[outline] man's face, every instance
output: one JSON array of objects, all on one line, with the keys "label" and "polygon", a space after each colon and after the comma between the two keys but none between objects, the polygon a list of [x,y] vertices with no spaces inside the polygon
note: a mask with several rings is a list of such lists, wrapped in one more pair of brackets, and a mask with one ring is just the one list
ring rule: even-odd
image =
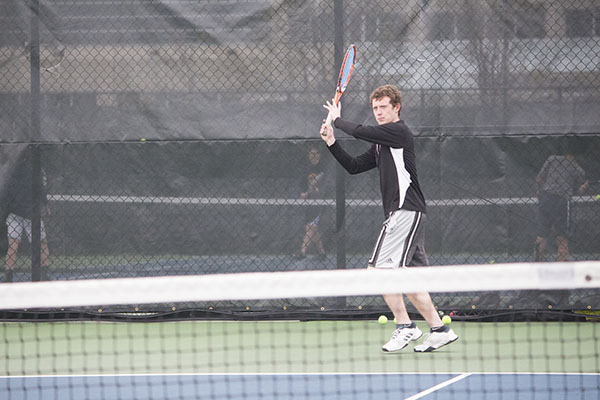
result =
[{"label": "man's face", "polygon": [[379,99],[372,99],[372,108],[374,116],[376,120],[379,125],[395,122],[399,120],[400,103],[395,106],[392,106],[390,102],[391,101],[389,97],[386,96]]}]

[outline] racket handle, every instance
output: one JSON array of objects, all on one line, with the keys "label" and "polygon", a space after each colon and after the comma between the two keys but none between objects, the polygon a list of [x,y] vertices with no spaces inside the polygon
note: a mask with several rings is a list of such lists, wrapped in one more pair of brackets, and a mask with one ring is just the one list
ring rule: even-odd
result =
[{"label": "racket handle", "polygon": [[332,121],[331,119],[331,115],[332,114],[328,113],[327,118],[325,124],[326,125],[331,125]]}]

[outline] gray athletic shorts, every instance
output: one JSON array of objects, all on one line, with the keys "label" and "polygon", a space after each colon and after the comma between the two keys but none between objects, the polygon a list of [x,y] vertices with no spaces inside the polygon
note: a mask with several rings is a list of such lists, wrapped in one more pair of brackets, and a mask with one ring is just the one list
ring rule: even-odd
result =
[{"label": "gray athletic shorts", "polygon": [[424,241],[424,232],[425,214],[421,212],[411,211],[400,209],[393,212],[390,216],[384,223],[372,254],[369,260],[369,267],[393,269],[402,267],[415,266],[425,266],[429,265],[425,250]]},{"label": "gray athletic shorts", "polygon": [[[20,239],[23,231],[25,231],[30,243],[32,239],[32,225],[31,220],[25,218],[12,213],[10,213],[7,218],[6,221],[8,237],[15,239]],[[46,237],[46,233],[45,228],[43,221],[41,221],[40,234],[40,239],[45,241]]]}]

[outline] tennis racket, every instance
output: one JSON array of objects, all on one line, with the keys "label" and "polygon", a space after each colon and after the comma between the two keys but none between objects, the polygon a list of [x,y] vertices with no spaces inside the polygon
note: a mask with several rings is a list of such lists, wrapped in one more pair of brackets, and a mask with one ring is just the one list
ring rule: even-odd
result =
[{"label": "tennis racket", "polygon": [[[344,58],[342,62],[341,67],[338,78],[334,100],[337,105],[341,97],[347,86],[349,80],[352,74],[356,58],[357,50],[355,45],[351,44],[348,48],[345,54]],[[327,125],[331,124],[331,116],[332,115],[328,114],[326,122]]]}]

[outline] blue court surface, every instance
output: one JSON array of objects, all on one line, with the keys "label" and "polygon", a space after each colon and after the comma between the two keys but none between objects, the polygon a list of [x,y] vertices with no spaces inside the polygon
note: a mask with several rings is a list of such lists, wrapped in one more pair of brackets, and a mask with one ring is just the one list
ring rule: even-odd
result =
[{"label": "blue court surface", "polygon": [[4,400],[79,399],[202,399],[283,399],[405,399],[409,400],[424,399],[483,399],[487,400],[506,399],[575,399],[596,400],[600,398],[600,374],[531,374],[527,373],[481,374],[477,373],[451,374],[404,373],[400,374],[330,374],[173,374],[70,376],[6,377],[0,378],[0,398]]}]

